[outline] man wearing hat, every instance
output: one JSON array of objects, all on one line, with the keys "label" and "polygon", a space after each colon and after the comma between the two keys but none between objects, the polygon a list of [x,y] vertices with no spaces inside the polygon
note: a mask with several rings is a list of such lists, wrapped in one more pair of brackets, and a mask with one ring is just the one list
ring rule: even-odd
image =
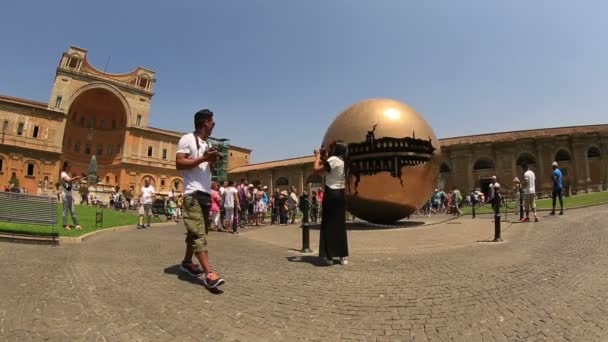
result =
[{"label": "man wearing hat", "polygon": [[563,194],[562,196],[563,188],[563,176],[561,171],[558,167],[558,164],[555,160],[552,164],[553,173],[552,174],[553,185],[552,198],[552,210],[549,215],[555,215],[556,199],[559,196],[560,210],[559,215],[563,215]]}]

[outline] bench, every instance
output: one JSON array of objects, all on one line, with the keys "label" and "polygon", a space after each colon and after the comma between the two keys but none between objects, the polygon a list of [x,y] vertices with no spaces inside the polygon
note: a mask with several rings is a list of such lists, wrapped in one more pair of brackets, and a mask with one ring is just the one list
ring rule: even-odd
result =
[{"label": "bench", "polygon": [[0,221],[44,225],[50,225],[52,228],[50,234],[33,234],[16,233],[10,230],[2,231],[3,238],[7,238],[11,241],[15,239],[22,241],[29,240],[32,242],[45,242],[49,237],[52,244],[58,244],[58,234],[56,231],[56,225],[58,221],[57,204],[57,198],[54,196],[41,196],[11,192],[0,192]]},{"label": "bench", "polygon": [[57,198],[54,196],[42,196],[18,193],[10,192],[0,192],[0,221],[48,225],[56,225],[58,221],[57,206]]}]

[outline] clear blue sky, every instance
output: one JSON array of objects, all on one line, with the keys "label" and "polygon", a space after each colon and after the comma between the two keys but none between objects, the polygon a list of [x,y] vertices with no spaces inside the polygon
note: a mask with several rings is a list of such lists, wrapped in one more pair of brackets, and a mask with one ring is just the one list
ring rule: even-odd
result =
[{"label": "clear blue sky", "polygon": [[158,1],[33,1],[21,0],[2,3],[0,70],[0,94],[48,102],[56,67],[62,53],[72,44],[88,49],[91,63],[102,70],[110,55],[109,72],[124,73],[142,65],[157,72],[156,94],[152,102],[150,126],[190,132],[193,112],[207,106],[217,114],[215,136],[231,138],[233,144],[253,149],[252,161],[257,162],[307,155],[317,146],[333,118],[349,105],[365,98],[387,97],[406,102],[424,115],[439,138],[509,130],[586,124],[607,123],[608,114],[608,1],[529,1],[447,0],[443,1],[369,0],[309,0],[303,1],[271,0],[208,1],[200,0]]}]

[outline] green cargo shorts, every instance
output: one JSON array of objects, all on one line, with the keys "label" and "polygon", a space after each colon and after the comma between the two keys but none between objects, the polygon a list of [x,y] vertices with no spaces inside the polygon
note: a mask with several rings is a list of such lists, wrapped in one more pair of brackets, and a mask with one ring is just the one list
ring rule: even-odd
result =
[{"label": "green cargo shorts", "polygon": [[183,202],[184,210],[184,223],[187,229],[186,243],[194,248],[194,253],[197,254],[208,250],[207,246],[208,244],[206,239],[210,225],[210,219],[211,197],[209,194],[198,191],[191,194],[186,195]]}]

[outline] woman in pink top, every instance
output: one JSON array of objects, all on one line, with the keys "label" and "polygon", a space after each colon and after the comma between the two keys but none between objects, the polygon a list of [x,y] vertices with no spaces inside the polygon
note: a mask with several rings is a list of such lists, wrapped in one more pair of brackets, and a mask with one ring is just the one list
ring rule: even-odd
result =
[{"label": "woman in pink top", "polygon": [[217,231],[222,230],[219,226],[220,212],[220,196],[218,190],[218,184],[215,182],[212,183],[211,200],[211,210],[210,208],[211,215],[212,229]]}]

